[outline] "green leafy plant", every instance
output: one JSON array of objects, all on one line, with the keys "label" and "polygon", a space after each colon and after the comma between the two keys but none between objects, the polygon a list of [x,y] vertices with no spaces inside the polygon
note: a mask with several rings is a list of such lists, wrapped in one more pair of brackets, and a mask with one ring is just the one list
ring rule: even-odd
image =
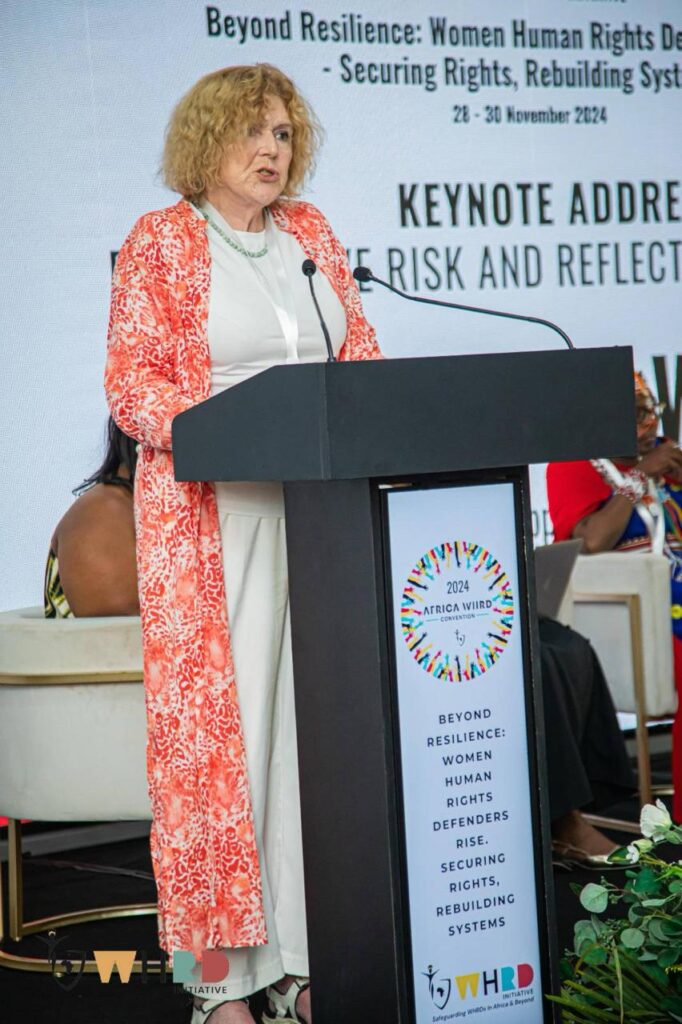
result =
[{"label": "green leafy plant", "polygon": [[[560,995],[548,997],[561,1006],[564,1024],[612,1024],[682,1022],[682,861],[666,862],[656,855],[656,845],[665,842],[682,845],[682,828],[674,825],[664,804],[659,800],[642,808],[640,824],[642,838],[614,852],[608,860],[625,866],[626,884],[618,886],[602,878],[600,884],[590,883],[579,890],[580,902],[591,917],[576,922],[574,929],[574,948],[562,962],[562,986]],[[606,911],[616,905],[620,905],[621,916],[607,918]]]}]

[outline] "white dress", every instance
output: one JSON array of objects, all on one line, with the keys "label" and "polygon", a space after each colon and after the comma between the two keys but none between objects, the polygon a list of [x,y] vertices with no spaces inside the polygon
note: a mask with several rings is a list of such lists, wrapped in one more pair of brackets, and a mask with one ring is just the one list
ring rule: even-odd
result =
[{"label": "white dress", "polygon": [[[286,974],[309,976],[304,891],[283,494],[280,483],[216,483],[216,493],[220,523],[230,633],[257,838],[268,939],[267,946],[225,950],[231,968],[223,983],[191,986],[195,995],[238,999],[268,986]],[[325,360],[326,347],[301,263],[307,257],[295,239],[268,222],[265,232],[250,233],[234,231],[210,204],[203,204],[209,218],[208,237],[212,264],[208,327],[213,396],[271,366],[284,363]],[[345,312],[329,281],[318,272],[313,283],[337,353],[346,335]],[[234,250],[212,226],[211,221],[251,253],[268,244],[268,255],[252,259]],[[229,439],[228,443],[248,445],[248,437]]]}]

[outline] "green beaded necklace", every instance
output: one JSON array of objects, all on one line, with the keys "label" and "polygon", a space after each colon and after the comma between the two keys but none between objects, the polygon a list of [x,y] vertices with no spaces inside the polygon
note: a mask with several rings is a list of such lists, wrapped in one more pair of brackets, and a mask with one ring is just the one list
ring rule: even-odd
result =
[{"label": "green beaded necklace", "polygon": [[192,204],[204,218],[210,227],[224,239],[225,242],[237,252],[247,257],[255,259],[260,258],[266,255],[268,251],[268,246],[267,242],[259,251],[250,251],[245,248],[239,243],[228,235],[219,225],[215,223],[205,210],[193,201]]}]

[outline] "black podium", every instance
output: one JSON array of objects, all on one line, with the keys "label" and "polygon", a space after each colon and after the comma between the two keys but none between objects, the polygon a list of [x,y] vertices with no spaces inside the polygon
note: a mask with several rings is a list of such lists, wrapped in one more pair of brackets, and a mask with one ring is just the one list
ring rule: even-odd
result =
[{"label": "black podium", "polygon": [[[527,464],[633,453],[636,449],[631,349],[599,349],[274,367],[177,417],[172,427],[175,470],[178,480],[284,481],[310,957],[314,1024],[366,1021],[381,1024],[420,1024],[473,1010],[489,1021],[554,1020],[541,994],[555,988],[551,873],[533,580]],[[524,930],[535,928],[536,961],[486,961],[483,952],[501,942],[517,944],[523,958]],[[504,528],[512,530],[514,553],[503,558],[508,575],[483,540]],[[517,801],[508,797],[505,747],[524,767]],[[513,898],[525,885],[534,896],[533,925],[515,926],[521,900]],[[521,859],[517,848],[503,855],[504,842],[527,817],[530,839]],[[406,523],[415,528],[413,570],[403,570],[399,545]],[[445,532],[440,523],[457,521],[458,493],[467,512],[469,539]],[[417,721],[422,706],[433,700],[451,701],[452,714],[425,710],[428,735]],[[443,766],[489,759],[464,776]],[[435,581],[453,597],[423,598]],[[513,707],[521,707],[524,737],[511,725]],[[432,503],[436,522],[432,532],[420,510]],[[467,943],[475,941],[477,961],[467,961]],[[428,803],[448,811],[434,817]]]}]

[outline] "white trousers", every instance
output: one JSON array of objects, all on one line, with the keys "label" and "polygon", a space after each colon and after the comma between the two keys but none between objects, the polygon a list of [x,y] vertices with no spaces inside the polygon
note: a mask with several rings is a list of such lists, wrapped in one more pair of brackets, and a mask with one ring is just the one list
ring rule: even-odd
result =
[{"label": "white trousers", "polygon": [[190,987],[198,997],[239,999],[272,984],[286,974],[308,976],[308,965],[294,697],[283,494],[281,484],[220,484],[215,485],[220,520],[229,625],[260,865],[268,940],[266,946],[228,949],[229,972],[223,983]]}]

